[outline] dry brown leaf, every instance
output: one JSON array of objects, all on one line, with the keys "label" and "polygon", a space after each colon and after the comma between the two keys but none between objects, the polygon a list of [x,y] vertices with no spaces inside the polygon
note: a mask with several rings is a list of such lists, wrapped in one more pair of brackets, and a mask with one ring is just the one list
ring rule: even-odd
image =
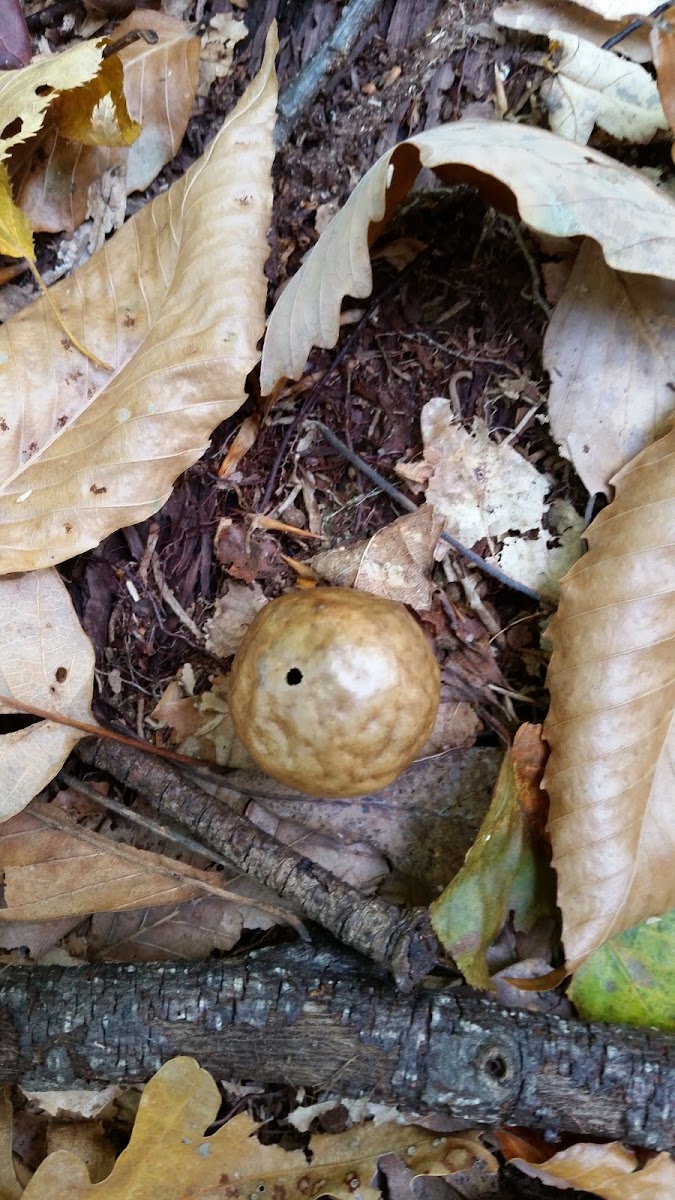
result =
[{"label": "dry brown leaf", "polygon": [[[205,891],[220,891],[217,875],[191,867],[186,863],[116,841],[75,824],[51,806],[34,801],[32,807],[0,825],[0,866],[4,873],[4,908],[0,909],[0,918],[6,920],[37,921],[103,911],[132,909],[149,905],[174,904],[203,895]],[[224,890],[221,902],[232,898]]]},{"label": "dry brown leaf", "polygon": [[251,801],[246,810],[246,816],[258,827],[283,844],[288,845],[312,861],[318,863],[338,878],[365,894],[372,894],[388,875],[390,869],[385,859],[369,843],[356,841],[353,837],[338,839],[323,831],[309,832],[303,821],[295,821],[274,815],[255,801]]},{"label": "dry brown leaf", "polygon": [[389,1123],[363,1125],[336,1135],[315,1135],[311,1142],[311,1164],[303,1150],[285,1151],[281,1146],[262,1145],[254,1135],[258,1127],[247,1114],[240,1113],[207,1138],[203,1132],[215,1119],[222,1100],[213,1079],[191,1058],[176,1058],[165,1064],[144,1089],[129,1146],[121,1153],[110,1175],[96,1186],[90,1184],[85,1166],[72,1154],[62,1151],[42,1161],[24,1194],[24,1200],[128,1200],[134,1194],[146,1200],[187,1200],[198,1193],[202,1200],[218,1200],[226,1183],[230,1200],[247,1200],[251,1195],[281,1192],[291,1200],[325,1192],[339,1200],[350,1200],[356,1193],[365,1200],[378,1200],[381,1191],[370,1186],[380,1156],[396,1150],[416,1175],[448,1175],[481,1159],[492,1173],[498,1169],[497,1161],[484,1147],[474,1132],[444,1135],[418,1127]]},{"label": "dry brown leaf", "polygon": [[213,428],[243,402],[245,377],[258,358],[257,344],[263,329],[268,222],[271,205],[270,175],[276,95],[274,64],[276,34],[270,31],[263,67],[207,150],[180,181],[133,217],[74,275],[51,290],[68,326],[115,368],[113,376],[78,355],[59,330],[41,299],[11,319],[0,330],[2,401],[0,408],[0,570],[4,573],[54,564],[99,543],[110,531],[149,517],[164,504],[175,478],[201,455]]},{"label": "dry brown leaf", "polygon": [[675,377],[675,286],[670,280],[613,271],[607,266],[597,245],[588,238],[583,244],[562,297],[553,314],[544,339],[544,362],[551,379],[549,406],[551,430],[563,454],[570,459],[589,492],[609,492],[609,479],[664,431],[673,406],[672,382]]},{"label": "dry brown leaf", "polygon": [[613,481],[617,497],[594,521],[587,533],[589,550],[564,579],[559,609],[549,629],[554,648],[547,679],[552,701],[544,732],[552,750],[544,784],[551,797],[550,830],[568,969],[573,970],[599,945],[647,917],[660,915],[675,905],[674,741],[675,667],[675,558],[672,545],[675,480],[675,434],[675,430],[635,458]]},{"label": "dry brown leaf", "polygon": [[517,210],[525,223],[538,232],[563,237],[586,235],[600,243],[606,260],[613,269],[675,278],[675,202],[627,167],[593,149],[573,144],[544,130],[515,123],[465,120],[435,128],[402,143],[382,156],[355,188],[344,208],[329,225],[276,304],[269,321],[261,367],[261,389],[266,394],[284,377],[299,378],[312,346],[331,347],[337,343],[341,302],[345,295],[363,299],[372,291],[372,274],[368,249],[407,193],[421,167],[430,167],[446,183],[470,182],[477,185],[485,201],[512,213]]},{"label": "dry brown leaf", "polygon": [[[0,579],[0,694],[68,718],[95,724],[91,709],[95,661],[93,647],[81,627],[65,587],[55,570],[43,570],[15,577]],[[51,721],[42,721],[0,736],[0,822],[20,812],[52,779],[82,736],[78,731]],[[12,711],[10,706],[2,706],[2,712]]]},{"label": "dry brown leaf", "polygon": [[378,531],[369,539],[351,545],[320,552],[311,559],[312,567],[322,579],[337,586],[354,587],[407,604],[419,612],[425,612],[431,607],[433,590],[431,575],[434,564],[434,552],[442,526],[442,519],[438,518],[430,506],[421,505],[418,511],[398,518]]},{"label": "dry brown leaf", "polygon": [[200,43],[184,22],[150,10],[135,10],[115,31],[115,39],[139,28],[150,29],[159,35],[154,46],[138,40],[120,52],[119,57],[124,70],[124,91],[130,115],[141,125],[140,135],[130,147],[83,146],[50,115],[43,131],[13,154],[10,171],[17,203],[29,218],[34,230],[75,230],[87,217],[89,189],[114,167],[122,174],[124,194],[147,188],[162,168],[177,153],[191,113],[197,85]]},{"label": "dry brown leaf", "polygon": [[646,69],[573,34],[566,33],[556,27],[549,32],[550,46],[555,55],[555,71],[541,86],[541,95],[548,112],[551,129],[561,136],[582,144],[587,144],[596,124],[616,138],[636,143],[650,142],[657,133],[668,128],[655,81]]},{"label": "dry brown leaf", "polygon": [[207,29],[203,37],[199,73],[198,96],[203,97],[207,96],[213,83],[227,76],[231,70],[234,51],[237,44],[246,38],[248,31],[246,24],[229,13],[216,13],[211,18]]},{"label": "dry brown leaf", "polygon": [[[625,28],[627,21],[622,18],[636,10],[629,0],[625,0],[620,14],[616,5],[617,17],[608,20],[568,0],[562,0],[558,3],[553,0],[514,0],[497,6],[491,16],[497,24],[511,29],[548,37],[551,28],[582,37],[599,46],[612,36]],[[621,42],[621,54],[637,62],[648,62],[652,58],[648,30],[644,27]]]},{"label": "dry brown leaf", "polygon": [[248,627],[257,613],[267,602],[259,582],[248,583],[232,580],[227,583],[226,589],[217,599],[212,616],[204,627],[206,650],[222,659],[226,659],[232,656],[238,648]]},{"label": "dry brown leaf", "polygon": [[12,1156],[13,1114],[13,1110],[8,1087],[3,1087],[0,1093],[0,1196],[1,1200],[20,1200],[23,1190],[16,1177]]},{"label": "dry brown leaf", "polygon": [[[123,962],[178,960],[188,961],[206,958],[215,951],[226,953],[239,941],[245,927],[268,929],[275,922],[258,908],[247,909],[247,901],[243,895],[241,905],[220,901],[215,897],[207,896],[173,905],[162,905],[131,910],[96,913],[92,918],[87,938],[88,952],[100,960]],[[271,895],[268,891],[262,902],[270,901]],[[245,921],[244,912],[251,914]]]},{"label": "dry brown leaf", "polygon": [[516,1157],[510,1161],[524,1173],[556,1188],[562,1180],[568,1186],[608,1200],[645,1200],[657,1197],[661,1200],[668,1200],[675,1195],[675,1163],[670,1155],[665,1152],[652,1157],[640,1168],[636,1153],[617,1143],[600,1144],[578,1143],[557,1153],[539,1165],[529,1163]]}]

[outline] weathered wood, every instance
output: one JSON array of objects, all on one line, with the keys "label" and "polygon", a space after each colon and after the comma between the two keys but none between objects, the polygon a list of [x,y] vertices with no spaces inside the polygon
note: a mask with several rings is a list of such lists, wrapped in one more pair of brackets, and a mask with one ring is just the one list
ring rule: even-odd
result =
[{"label": "weathered wood", "polygon": [[550,1131],[568,1130],[587,1138],[618,1139],[655,1148],[672,1148],[675,1104],[674,1038],[628,1027],[595,1026],[503,1007],[465,990],[419,990],[403,998],[384,971],[355,955],[328,947],[299,945],[258,952],[241,961],[134,965],[104,964],[81,968],[6,968],[0,977],[0,1081],[18,1081],[31,1089],[66,1088],[147,1080],[163,1062],[177,1054],[190,1054],[217,1077],[267,1084],[281,1081],[341,1096],[363,1096],[421,1111],[443,1109],[472,1124],[518,1124]]}]

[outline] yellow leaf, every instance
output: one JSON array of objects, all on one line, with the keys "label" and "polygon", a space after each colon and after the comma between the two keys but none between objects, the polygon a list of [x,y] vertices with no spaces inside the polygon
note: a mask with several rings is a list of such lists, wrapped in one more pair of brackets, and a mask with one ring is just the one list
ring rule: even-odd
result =
[{"label": "yellow leaf", "polygon": [[276,304],[269,321],[261,367],[261,389],[267,395],[283,377],[299,378],[312,346],[331,347],[338,341],[340,306],[345,295],[364,299],[373,289],[368,249],[401,203],[422,167],[431,168],[447,184],[470,182],[478,187],[485,201],[512,214],[516,210],[526,224],[541,233],[567,237],[586,235],[601,245],[606,262],[616,270],[675,278],[675,203],[636,172],[593,149],[570,142],[544,130],[515,123],[465,120],[436,128],[409,139],[385,154],[362,179],[343,208],[332,220]]},{"label": "yellow leaf", "polygon": [[271,32],[262,69],[204,154],[177,183],[134,216],[83,267],[50,291],[69,329],[114,367],[114,376],[76,355],[40,299],[8,321],[0,330],[0,574],[57,563],[95,545],[115,529],[147,518],[163,505],[177,476],[200,457],[214,428],[244,401],[246,376],[259,358],[257,344],[263,332],[268,223],[271,210],[271,170],[276,97],[274,65],[276,34]]},{"label": "yellow leaf", "polygon": [[370,1186],[380,1156],[396,1151],[416,1174],[445,1175],[483,1161],[489,1173],[497,1171],[497,1163],[473,1132],[443,1136],[429,1130],[392,1123],[357,1127],[338,1135],[318,1135],[311,1139],[311,1164],[302,1150],[287,1151],[278,1146],[264,1146],[253,1136],[258,1126],[245,1114],[239,1114],[208,1138],[203,1133],[219,1112],[220,1097],[214,1081],[192,1058],[182,1057],[168,1061],[145,1087],[129,1146],[122,1152],[108,1178],[93,1187],[81,1162],[74,1155],[59,1151],[42,1162],[24,1193],[24,1200],[130,1200],[133,1196],[149,1200],[216,1200],[226,1194],[230,1200],[247,1200],[252,1195],[282,1194],[289,1200],[327,1193],[339,1200],[351,1200],[357,1194],[365,1200],[379,1200],[380,1191]]},{"label": "yellow leaf", "polygon": [[673,805],[675,753],[675,556],[671,539],[675,516],[675,430],[637,456],[615,479],[616,498],[594,521],[587,533],[589,549],[563,580],[560,605],[549,631],[554,647],[548,676],[551,704],[543,732],[552,749],[544,783],[551,800],[549,824],[568,970],[574,970],[596,947],[645,918],[660,915],[675,905],[675,822]]},{"label": "yellow leaf", "polygon": [[79,87],[65,92],[56,99],[51,115],[61,136],[83,145],[96,146],[129,146],[135,141],[141,130],[141,126],[130,118],[124,94],[124,70],[118,55],[111,55],[102,61],[101,66],[95,77]]},{"label": "yellow leaf", "polygon": [[75,230],[87,217],[90,186],[113,167],[126,168],[125,193],[146,189],[162,168],[178,151],[191,113],[198,79],[200,41],[184,21],[147,9],[133,11],[114,32],[118,38],[142,27],[157,33],[157,42],[151,45],[139,40],[122,49],[114,60],[122,62],[124,73],[124,95],[129,112],[142,126],[139,137],[129,146],[92,145],[89,138],[86,146],[61,135],[51,115],[41,133],[11,155],[11,174],[16,201],[27,214],[35,231]]},{"label": "yellow leaf", "polygon": [[42,127],[46,111],[60,92],[78,87],[94,77],[101,63],[105,40],[85,41],[61,53],[36,59],[26,67],[13,71],[1,72],[0,82],[0,160],[5,159],[12,147],[27,140]]},{"label": "yellow leaf", "polygon": [[15,257],[25,257],[33,263],[35,256],[32,229],[27,217],[14,203],[6,164],[0,161],[0,253]]}]

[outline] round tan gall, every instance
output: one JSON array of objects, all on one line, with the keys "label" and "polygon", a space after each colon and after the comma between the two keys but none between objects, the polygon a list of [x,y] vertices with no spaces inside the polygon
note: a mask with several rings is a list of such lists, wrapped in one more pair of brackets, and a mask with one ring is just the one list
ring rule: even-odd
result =
[{"label": "round tan gall", "polygon": [[270,776],[307,794],[337,797],[362,795],[386,787],[413,759],[433,729],[439,702],[440,676],[438,665],[422,631],[404,605],[352,589],[320,588],[290,593],[266,605],[254,619],[236,656],[231,677],[230,706],[236,732],[249,753]]}]

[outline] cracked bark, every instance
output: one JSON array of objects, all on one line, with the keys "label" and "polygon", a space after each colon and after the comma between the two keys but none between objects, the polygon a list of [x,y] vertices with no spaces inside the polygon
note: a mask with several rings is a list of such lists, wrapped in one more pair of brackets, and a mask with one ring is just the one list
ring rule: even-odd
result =
[{"label": "cracked bark", "polygon": [[167,762],[143,754],[141,744],[138,750],[110,741],[87,739],[78,746],[77,755],[85,762],[111,774],[116,780],[140,792],[161,815],[186,827],[202,843],[281,896],[293,899],[310,919],[318,922],[344,943],[390,969],[402,991],[408,991],[433,968],[438,948],[426,909],[401,910],[382,899],[366,897],[311,860],[277,841],[245,818],[214,799]]},{"label": "cracked bark", "polygon": [[260,1085],[282,1082],[340,1096],[361,1096],[419,1111],[444,1110],[471,1124],[512,1124],[667,1149],[673,1147],[672,1113],[675,1107],[674,1037],[626,1027],[597,1026],[506,1008],[466,990],[419,990],[405,998],[395,989],[385,971],[331,945],[298,945],[253,953],[241,961],[180,964],[99,965],[83,968],[5,968],[0,978],[0,1082],[15,1081],[32,1090],[146,1081],[164,1061],[178,1054],[190,1054],[217,1077],[252,1081]]}]

